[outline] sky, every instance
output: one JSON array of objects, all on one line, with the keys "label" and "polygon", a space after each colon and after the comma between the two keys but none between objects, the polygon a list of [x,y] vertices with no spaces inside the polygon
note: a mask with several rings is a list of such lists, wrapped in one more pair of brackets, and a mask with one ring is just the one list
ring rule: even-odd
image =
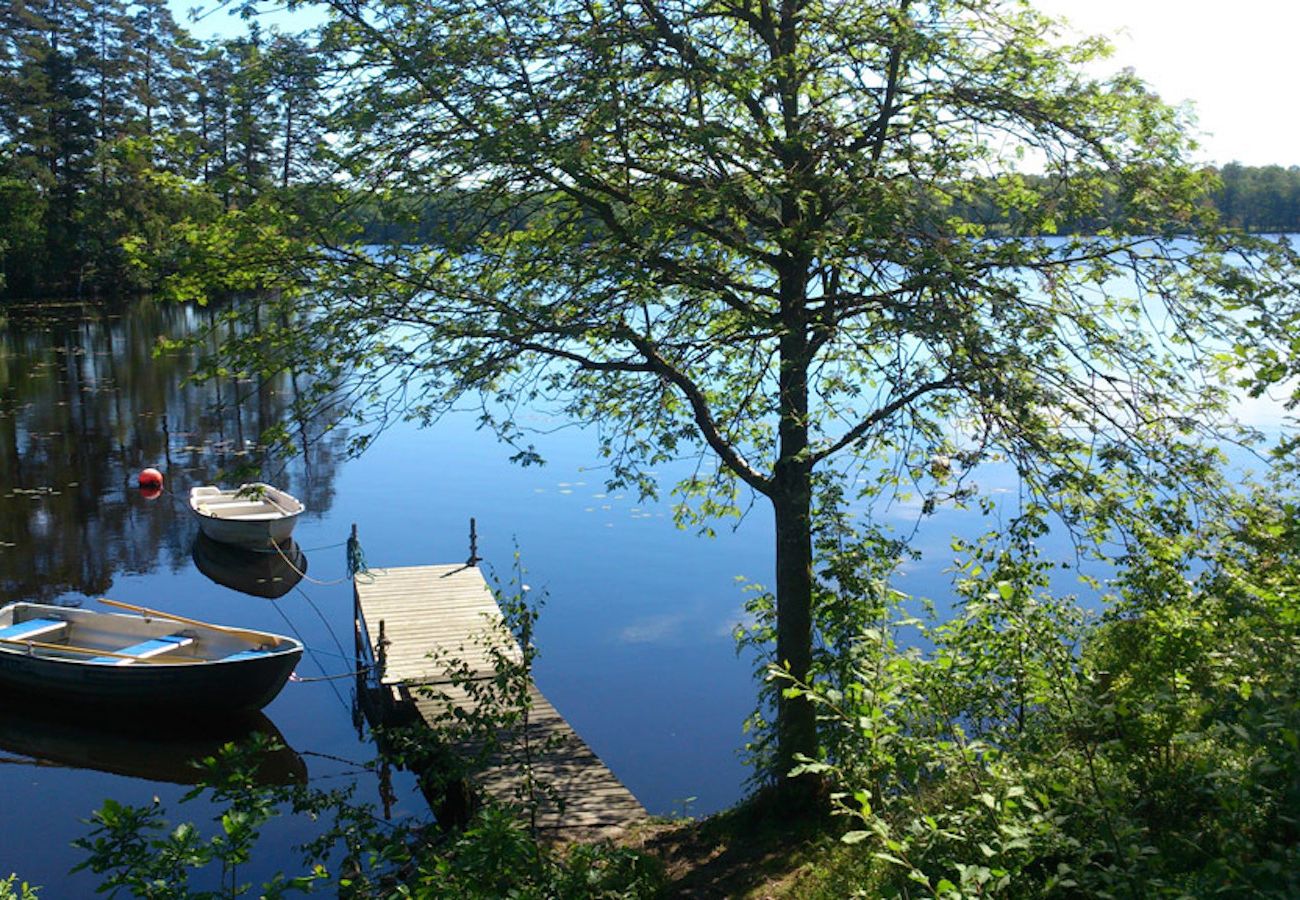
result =
[{"label": "sky", "polygon": [[1290,0],[1036,0],[1038,9],[1068,18],[1082,33],[1108,35],[1115,46],[1115,55],[1107,62],[1114,68],[1130,66],[1170,104],[1194,102],[1201,138],[1200,160],[1221,164],[1234,161],[1250,165],[1300,165],[1300,118],[1291,99],[1300,79],[1296,66],[1297,40],[1300,35],[1300,2]]},{"label": "sky", "polygon": [[[1035,0],[1041,10],[1068,18],[1080,33],[1108,35],[1117,49],[1106,65],[1110,70],[1130,66],[1169,103],[1177,105],[1189,101],[1195,106],[1201,145],[1197,159],[1218,165],[1234,161],[1250,165],[1300,165],[1300,117],[1292,103],[1292,94],[1300,82],[1300,73],[1295,65],[1300,24],[1299,0],[1049,0]],[[242,22],[219,9],[197,22],[191,22],[188,12],[198,1],[211,10],[218,0],[170,0],[177,19],[200,38],[243,33]]]}]

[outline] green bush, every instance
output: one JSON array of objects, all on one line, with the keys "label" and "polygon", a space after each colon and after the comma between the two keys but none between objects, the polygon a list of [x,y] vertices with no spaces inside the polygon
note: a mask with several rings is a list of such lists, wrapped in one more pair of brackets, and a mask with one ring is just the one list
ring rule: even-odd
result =
[{"label": "green bush", "polygon": [[36,890],[26,882],[18,883],[16,874],[12,874],[6,878],[0,880],[0,900],[38,900]]},{"label": "green bush", "polygon": [[1053,568],[1035,550],[1043,523],[1028,515],[1001,534],[967,546],[954,584],[961,603],[947,622],[910,616],[917,604],[886,589],[880,566],[856,569],[878,581],[858,610],[861,619],[847,654],[852,670],[824,671],[814,684],[784,686],[814,697],[825,723],[822,755],[799,769],[829,777],[838,809],[853,821],[845,839],[871,858],[879,894],[895,896],[1171,896],[1300,896],[1300,549],[1300,517],[1295,506],[1262,491],[1222,500],[1196,524],[1165,507],[1151,506],[1113,572],[1103,613],[1090,616],[1072,596],[1059,596],[1049,587]]}]

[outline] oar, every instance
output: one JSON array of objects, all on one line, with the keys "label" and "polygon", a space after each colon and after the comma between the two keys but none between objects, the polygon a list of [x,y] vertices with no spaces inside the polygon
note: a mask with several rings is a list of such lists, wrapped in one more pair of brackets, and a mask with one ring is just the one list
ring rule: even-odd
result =
[{"label": "oar", "polygon": [[100,603],[132,611],[149,617],[165,619],[211,629],[236,636],[260,646],[270,640],[273,647],[278,646],[283,642],[274,635],[219,625],[174,614],[160,611],[106,598],[98,598]]},{"label": "oar", "polygon": [[287,517],[295,515],[297,514],[282,505],[267,493],[262,497],[278,511]]},{"label": "oar", "polygon": [[190,656],[158,656],[143,658],[111,651],[64,644],[57,644],[19,638],[0,638],[0,642],[26,646],[44,650],[52,650],[130,660],[144,664],[167,663],[180,663],[198,661],[205,661],[201,658]]}]

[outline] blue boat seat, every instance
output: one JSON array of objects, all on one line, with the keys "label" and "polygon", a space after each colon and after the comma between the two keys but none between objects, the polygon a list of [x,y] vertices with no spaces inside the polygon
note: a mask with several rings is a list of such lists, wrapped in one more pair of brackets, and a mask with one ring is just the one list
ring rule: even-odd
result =
[{"label": "blue boat seat", "polygon": [[225,657],[221,657],[219,661],[238,661],[257,657],[265,655],[268,651],[260,649],[247,649],[235,653]]},{"label": "blue boat seat", "polygon": [[51,637],[67,628],[67,622],[59,619],[35,618],[0,629],[0,638],[9,641],[16,641],[33,640],[44,637]]},{"label": "blue boat seat", "polygon": [[174,634],[151,639],[113,652],[118,655],[94,657],[89,662],[104,664],[126,665],[139,660],[144,660],[180,649],[193,643],[195,638],[179,634]]}]

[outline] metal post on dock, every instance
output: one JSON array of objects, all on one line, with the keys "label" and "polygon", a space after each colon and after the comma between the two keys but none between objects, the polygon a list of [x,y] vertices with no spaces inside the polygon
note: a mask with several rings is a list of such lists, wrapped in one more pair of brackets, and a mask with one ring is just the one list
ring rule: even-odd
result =
[{"label": "metal post on dock", "polygon": [[[363,633],[364,627],[359,595],[357,591],[354,574],[353,580],[354,649],[356,689],[353,694],[352,713],[353,725],[359,739],[363,737],[365,714],[362,704],[367,685],[367,675],[365,663],[366,653],[363,647],[364,642]],[[355,542],[357,535],[357,526],[354,522],[351,526],[351,538]]]},{"label": "metal post on dock", "polygon": [[[363,642],[363,622],[359,596],[353,576],[353,589],[354,639],[354,649],[356,668],[359,672],[364,665]],[[357,526],[354,522],[351,526],[351,535],[354,541],[357,535]]]},{"label": "metal post on dock", "polygon": [[387,647],[390,643],[385,634],[385,622],[382,618],[379,622],[377,648],[377,671],[379,684],[382,684],[385,675]]},{"label": "metal post on dock", "polygon": [[474,517],[470,517],[470,531],[469,535],[470,545],[470,554],[466,564],[471,567],[476,566],[481,560],[478,554],[477,547],[476,521]]}]

